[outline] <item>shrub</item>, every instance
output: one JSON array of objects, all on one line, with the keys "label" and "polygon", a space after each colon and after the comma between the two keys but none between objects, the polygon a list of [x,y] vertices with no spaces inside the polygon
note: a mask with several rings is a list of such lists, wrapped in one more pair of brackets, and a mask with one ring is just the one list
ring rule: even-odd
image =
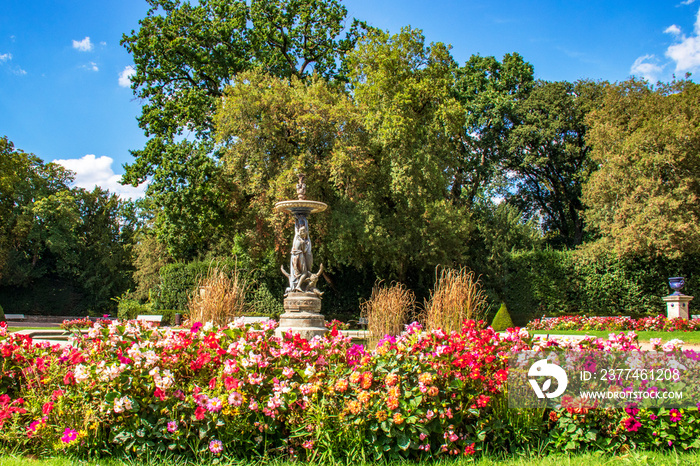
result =
[{"label": "shrub", "polygon": [[437,268],[436,272],[437,278],[435,286],[430,295],[430,299],[425,303],[424,318],[428,329],[441,329],[447,332],[460,329],[464,319],[479,320],[484,317],[487,304],[485,294],[474,272],[470,271],[466,268],[455,269],[445,268]]},{"label": "shrub", "polygon": [[253,315],[260,316],[264,316],[277,317],[282,314],[284,310],[281,297],[276,299],[265,284],[260,285],[251,293],[252,297],[252,301],[251,306]]},{"label": "shrub", "polygon": [[191,295],[188,306],[190,320],[197,322],[211,322],[221,325],[225,325],[236,317],[243,316],[250,308],[246,301],[246,293],[250,285],[237,268],[233,269],[230,278],[219,265],[213,265],[209,270],[205,278],[201,279],[198,287]]},{"label": "shrub", "polygon": [[492,322],[491,327],[496,331],[505,331],[506,329],[515,327],[508,311],[505,303],[502,303]]},{"label": "shrub", "polygon": [[0,321],[5,321],[5,316],[4,311],[1,305],[0,306]]},{"label": "shrub", "polygon": [[361,303],[361,316],[368,321],[367,330],[369,331],[368,346],[373,347],[382,338],[387,335],[398,335],[415,312],[415,295],[402,284],[393,283],[389,288],[378,283],[374,287],[370,299]]},{"label": "shrub", "polygon": [[139,315],[147,315],[160,314],[160,312],[154,310],[154,306],[150,303],[142,304],[135,300],[124,298],[118,298],[117,313],[118,320],[133,320]]}]

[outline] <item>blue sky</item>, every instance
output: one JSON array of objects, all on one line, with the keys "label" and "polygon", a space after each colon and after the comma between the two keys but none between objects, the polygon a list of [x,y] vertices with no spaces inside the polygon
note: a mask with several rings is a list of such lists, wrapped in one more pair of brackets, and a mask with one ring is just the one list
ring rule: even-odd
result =
[{"label": "blue sky", "polygon": [[[122,165],[133,161],[128,150],[141,148],[146,140],[136,121],[141,107],[128,86],[128,69],[133,63],[129,54],[119,44],[122,34],[138,28],[138,20],[145,16],[148,6],[144,0],[4,0],[0,15],[0,136],[6,135],[19,149],[36,154],[46,161],[57,160],[78,173],[77,184],[89,188],[98,184],[124,196],[138,195],[140,191],[119,186],[117,182],[123,171]],[[589,1],[353,0],[346,0],[349,16],[365,20],[370,24],[393,33],[408,25],[423,30],[427,40],[451,44],[454,57],[462,64],[473,54],[501,56],[516,51],[534,65],[536,77],[548,80],[574,80],[583,78],[619,81],[634,75],[664,82],[690,71],[700,76],[700,0],[672,1]]]}]

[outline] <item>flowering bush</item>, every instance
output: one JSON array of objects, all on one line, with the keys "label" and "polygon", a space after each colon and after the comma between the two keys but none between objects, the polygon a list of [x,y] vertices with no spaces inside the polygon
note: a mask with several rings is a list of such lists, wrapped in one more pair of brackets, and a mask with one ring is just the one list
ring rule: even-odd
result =
[{"label": "flowering bush", "polygon": [[527,328],[531,330],[580,330],[639,331],[700,331],[700,319],[689,319],[677,318],[669,319],[662,315],[635,319],[628,317],[615,317],[577,316],[568,316],[536,319],[527,324]]},{"label": "flowering bush", "polygon": [[[335,330],[309,341],[290,334],[274,337],[275,321],[247,326],[241,323],[225,327],[196,323],[186,330],[159,329],[134,321],[96,324],[86,335],[75,335],[72,348],[32,343],[28,337],[9,333],[0,325],[0,444],[42,454],[63,450],[78,454],[172,452],[180,454],[236,457],[271,455],[320,460],[335,458],[366,460],[406,457],[427,458],[443,455],[472,455],[484,451],[506,451],[523,442],[550,438],[555,449],[570,450],[595,445],[604,451],[637,445],[663,446],[669,442],[684,448],[697,448],[700,420],[696,409],[675,412],[635,413],[569,408],[533,416],[531,412],[517,413],[504,407],[504,390],[510,354],[537,346],[525,330],[511,329],[502,336],[480,323],[466,321],[459,332],[424,331],[412,323],[400,337],[385,337],[371,353]],[[633,337],[621,334],[607,340],[587,338],[580,342],[544,342],[542,347],[630,351],[638,350]]]},{"label": "flowering bush", "polygon": [[65,320],[61,323],[60,327],[65,330],[83,329],[87,329],[91,328],[97,324],[104,326],[111,324],[111,320],[107,318],[109,316],[104,316],[104,317],[95,321],[91,320],[90,317],[86,317],[79,319]]}]

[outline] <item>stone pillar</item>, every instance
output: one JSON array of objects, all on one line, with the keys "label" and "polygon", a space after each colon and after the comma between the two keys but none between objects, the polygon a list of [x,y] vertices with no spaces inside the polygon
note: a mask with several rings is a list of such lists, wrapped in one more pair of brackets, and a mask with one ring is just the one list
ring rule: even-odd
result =
[{"label": "stone pillar", "polygon": [[669,319],[678,318],[690,319],[689,302],[695,297],[686,295],[675,293],[662,298],[667,303],[667,316]]}]

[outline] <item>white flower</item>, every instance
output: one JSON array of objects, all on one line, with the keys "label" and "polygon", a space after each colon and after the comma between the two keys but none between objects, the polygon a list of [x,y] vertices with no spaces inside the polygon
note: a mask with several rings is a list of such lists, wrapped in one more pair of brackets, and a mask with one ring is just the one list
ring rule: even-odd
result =
[{"label": "white flower", "polygon": [[304,373],[307,376],[305,377],[310,377],[316,373],[315,367],[307,363]]}]

